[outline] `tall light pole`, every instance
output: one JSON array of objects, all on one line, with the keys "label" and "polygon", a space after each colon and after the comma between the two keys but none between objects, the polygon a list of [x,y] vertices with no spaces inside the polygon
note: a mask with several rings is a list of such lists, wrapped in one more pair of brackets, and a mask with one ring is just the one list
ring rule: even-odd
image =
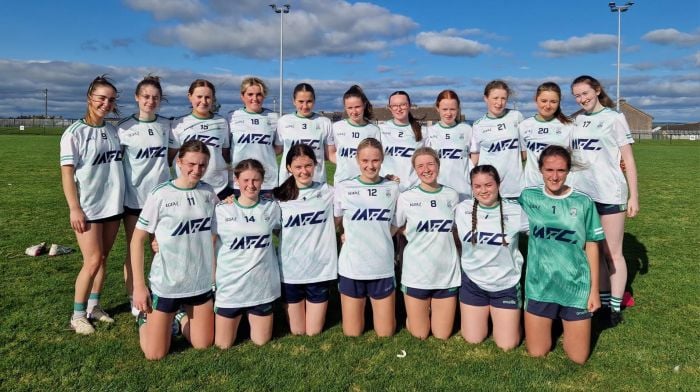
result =
[{"label": "tall light pole", "polygon": [[270,6],[276,13],[280,14],[280,64],[279,87],[279,116],[281,117],[283,114],[282,106],[283,108],[283,15],[290,12],[290,4],[284,4],[281,8],[274,4],[270,4]]},{"label": "tall light pole", "polygon": [[617,57],[617,83],[616,87],[617,95],[616,106],[618,113],[620,110],[620,100],[621,96],[620,91],[620,76],[621,54],[621,14],[629,9],[634,3],[633,1],[629,1],[624,4],[626,5],[617,6],[615,2],[609,2],[609,5],[611,12],[617,12],[618,16]]}]

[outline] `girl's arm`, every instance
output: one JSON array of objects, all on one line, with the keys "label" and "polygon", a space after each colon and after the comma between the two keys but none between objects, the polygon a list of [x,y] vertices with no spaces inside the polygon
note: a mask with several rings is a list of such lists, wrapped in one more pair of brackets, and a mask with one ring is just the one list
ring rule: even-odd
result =
[{"label": "girl's arm", "polygon": [[131,259],[131,265],[133,280],[133,306],[140,311],[150,313],[151,311],[151,299],[145,282],[144,269],[144,244],[149,235],[146,231],[136,228],[135,227],[130,245]]},{"label": "girl's arm", "polygon": [[82,233],[87,230],[87,225],[86,221],[87,219],[80,205],[79,200],[77,186],[74,179],[75,169],[73,165],[65,165],[61,167],[61,175],[63,191],[69,207],[71,228],[78,233]]},{"label": "girl's arm", "polygon": [[178,149],[170,148],[168,148],[168,164],[169,166],[173,166],[173,163],[176,156],[178,152]]},{"label": "girl's arm", "polygon": [[621,156],[625,163],[625,170],[624,172],[626,176],[629,189],[629,197],[627,209],[627,216],[631,218],[637,215],[639,211],[638,184],[637,170],[631,145],[627,144],[620,147]]},{"label": "girl's arm", "polygon": [[591,282],[588,303],[588,312],[594,312],[600,308],[601,304],[599,294],[599,246],[598,242],[590,241],[585,243],[585,251],[589,265]]},{"label": "girl's arm", "polygon": [[337,159],[336,156],[336,150],[337,152],[335,145],[326,145],[325,148],[325,154],[327,158],[327,160],[335,164]]}]

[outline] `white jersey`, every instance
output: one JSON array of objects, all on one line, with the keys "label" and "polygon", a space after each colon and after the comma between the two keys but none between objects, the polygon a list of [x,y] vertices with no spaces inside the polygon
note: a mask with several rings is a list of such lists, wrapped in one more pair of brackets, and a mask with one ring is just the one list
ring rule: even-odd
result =
[{"label": "white jersey", "polygon": [[454,222],[454,215],[455,209],[459,202],[459,193],[446,185],[436,192],[430,192],[423,190],[419,185],[399,194],[396,210],[396,227],[406,226],[405,232],[408,243],[404,249],[401,282],[404,286],[421,289],[446,289],[460,286],[460,262],[452,231]]},{"label": "white jersey", "polygon": [[505,113],[500,117],[494,118],[485,115],[473,124],[473,135],[471,145],[471,152],[479,154],[477,165],[489,164],[496,168],[501,178],[500,194],[504,197],[518,197],[522,189],[522,162],[519,141],[518,124],[523,121],[523,116],[519,111],[506,109]]},{"label": "white jersey", "polygon": [[273,200],[261,198],[257,204],[249,207],[240,206],[236,201],[232,204],[222,202],[216,206],[214,229],[217,235],[216,248],[216,290],[215,306],[221,308],[237,308],[253,306],[271,302],[280,296],[281,291],[279,265],[272,242],[272,232],[280,226],[280,208]]},{"label": "white jersey", "polygon": [[212,238],[212,218],[215,205],[218,201],[215,191],[209,184],[200,182],[193,188],[179,188],[171,180],[157,186],[148,196],[137,222],[136,228],[154,234],[159,246],[159,252],[154,255],[149,277],[151,291],[161,297],[178,298],[200,295],[211,290],[214,253]]},{"label": "white jersey", "polygon": [[337,279],[338,259],[333,211],[333,188],[328,185],[315,182],[308,187],[299,190],[299,195],[297,199],[278,203],[281,211],[282,223],[279,245],[279,255],[282,282],[295,284],[312,283]]},{"label": "white jersey", "polygon": [[573,134],[572,146],[574,151],[574,159],[585,168],[581,171],[573,173],[572,183],[575,188],[587,194],[596,202],[608,204],[626,204],[628,197],[628,188],[626,179],[620,167],[621,154],[620,147],[634,142],[629,126],[624,115],[608,108],[595,113],[578,115],[574,120],[575,128]]},{"label": "white jersey", "polygon": [[277,127],[277,138],[274,143],[278,146],[283,146],[283,150],[279,175],[278,184],[282,184],[291,174],[286,170],[286,157],[289,150],[293,145],[300,143],[309,145],[314,151],[318,163],[316,166],[313,181],[323,183],[327,183],[325,167],[325,146],[335,144],[331,129],[332,127],[330,119],[314,113],[309,117],[303,117],[296,114],[289,114],[282,116],[279,120]]},{"label": "white jersey", "polygon": [[345,277],[358,280],[370,280],[394,277],[394,252],[390,229],[394,215],[398,193],[398,183],[381,178],[379,182],[372,184],[364,183],[358,178],[343,180],[335,187],[334,210],[334,217],[342,217],[345,239],[339,255],[339,274]]},{"label": "white jersey", "polygon": [[469,174],[471,167],[471,162],[469,158],[472,135],[472,127],[465,123],[457,123],[449,127],[444,126],[439,122],[427,128],[426,146],[431,147],[436,150],[440,158],[440,170],[438,178],[438,183],[446,185],[456,190],[459,194],[461,201],[472,195]]},{"label": "white jersey", "polygon": [[[218,194],[226,188],[229,182],[229,176],[226,162],[224,158],[222,150],[230,148],[230,134],[227,121],[222,116],[215,114],[210,119],[199,118],[192,114],[189,114],[184,116],[174,119],[172,123],[172,130],[173,136],[169,143],[169,148],[178,149],[187,141],[193,139],[202,141],[208,148],[210,152],[210,158],[208,167],[202,179],[206,183],[211,184]],[[176,172],[179,176],[179,170],[176,165]]]},{"label": "white jersey", "polygon": [[523,178],[524,187],[543,185],[543,176],[539,169],[538,161],[542,151],[551,145],[558,145],[566,148],[570,148],[573,129],[573,123],[569,124],[564,124],[555,117],[548,121],[541,121],[535,116],[523,120],[519,125],[520,139],[521,150],[526,151],[527,158],[524,169]]},{"label": "white jersey", "polygon": [[[418,148],[423,146],[425,140],[416,141],[415,136],[410,124],[404,125],[397,125],[392,119],[380,125],[381,141],[384,151],[384,158],[380,172],[382,176],[389,174],[395,175],[400,178],[399,189],[402,192],[418,184],[419,180],[411,162],[414,151]],[[421,134],[426,135],[424,127]]]},{"label": "white jersey", "polygon": [[[277,113],[264,109],[259,113],[251,113],[244,108],[229,112],[227,118],[232,136],[231,141],[231,164],[234,168],[240,161],[251,158],[257,160],[263,165],[265,172],[262,189],[270,190],[277,186],[278,176],[278,166],[274,147],[278,117]],[[230,185],[235,189],[239,189],[232,176]]]},{"label": "white jersey", "polygon": [[133,115],[122,120],[117,127],[120,141],[124,155],[123,162],[126,186],[124,201],[125,206],[132,209],[141,209],[150,191],[156,186],[170,179],[170,171],[167,159],[168,140],[172,137],[170,119],[158,115],[153,121],[141,121]]},{"label": "white jersey", "polygon": [[74,178],[78,192],[80,206],[89,221],[111,217],[122,213],[125,184],[122,163],[123,154],[120,147],[116,129],[109,123],[99,127],[91,126],[82,121],[78,120],[69,126],[64,132],[60,141],[60,166],[74,166],[75,173]]},{"label": "white jersey", "polygon": [[346,119],[333,123],[332,132],[336,150],[336,170],[334,176],[334,185],[345,179],[353,178],[360,175],[360,171],[356,156],[358,143],[366,138],[374,138],[380,140],[379,128],[375,125],[370,123],[361,126],[352,124]]}]

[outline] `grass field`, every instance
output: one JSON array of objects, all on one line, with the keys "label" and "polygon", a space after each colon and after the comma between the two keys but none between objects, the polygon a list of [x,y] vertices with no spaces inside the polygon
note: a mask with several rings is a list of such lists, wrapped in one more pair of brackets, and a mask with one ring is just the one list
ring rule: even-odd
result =
[{"label": "grass field", "polygon": [[[0,135],[2,172],[0,202],[0,297],[0,390],[195,390],[601,390],[700,390],[700,304],[698,300],[700,265],[697,261],[700,213],[698,172],[700,168],[700,142],[657,143],[645,141],[634,146],[640,174],[641,214],[628,222],[625,249],[636,306],[625,311],[626,322],[616,328],[602,331],[596,338],[592,355],[586,366],[576,366],[566,359],[560,343],[546,359],[529,359],[523,346],[504,354],[491,341],[475,346],[465,343],[457,333],[447,341],[414,339],[402,326],[394,338],[378,339],[372,331],[357,339],[342,336],[337,298],[332,301],[326,330],[317,337],[295,337],[288,335],[282,313],[276,310],[274,341],[259,349],[245,339],[226,352],[213,348],[201,351],[191,349],[181,340],[176,341],[172,354],[158,363],[144,360],[138,345],[138,335],[121,282],[121,266],[125,245],[121,232],[109,263],[109,275],[103,295],[103,307],[117,319],[113,326],[100,325],[94,336],[78,336],[67,329],[72,305],[73,283],[81,262],[79,253],[53,258],[23,256],[25,247],[43,240],[78,247],[68,222],[68,211],[61,191],[58,161],[58,136]],[[404,359],[396,356],[403,349],[408,353]]]}]

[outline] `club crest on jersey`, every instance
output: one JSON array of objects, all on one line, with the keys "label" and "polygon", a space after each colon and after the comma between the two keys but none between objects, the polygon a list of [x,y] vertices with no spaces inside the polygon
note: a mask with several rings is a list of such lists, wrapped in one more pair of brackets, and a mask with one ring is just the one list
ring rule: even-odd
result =
[{"label": "club crest on jersey", "polygon": [[386,189],[385,194],[386,197],[389,198],[390,198],[392,194],[390,189]]},{"label": "club crest on jersey", "polygon": [[539,226],[533,226],[531,233],[534,237],[539,238],[546,239],[550,239],[571,244],[577,244],[577,240],[575,238],[571,238],[577,233],[575,231],[553,227]]},{"label": "club crest on jersey", "polygon": [[411,158],[415,149],[415,148],[406,147],[398,146],[389,146],[385,148],[385,155],[392,156]]},{"label": "club crest on jersey", "polygon": [[327,219],[324,209],[319,211],[310,212],[293,215],[289,216],[289,217],[283,227],[297,227],[311,225],[326,223]]},{"label": "club crest on jersey", "polygon": [[487,152],[498,152],[513,149],[518,149],[518,141],[517,137],[512,139],[506,139],[498,141],[499,142],[492,143]]},{"label": "club crest on jersey", "polygon": [[198,232],[211,231],[211,216],[206,218],[199,218],[186,221],[180,222],[175,230],[171,234],[171,236],[177,236],[189,234],[194,234]]},{"label": "club crest on jersey", "polygon": [[237,143],[246,144],[256,144],[271,145],[272,143],[270,134],[256,134],[252,133],[250,134],[243,134],[238,138]]},{"label": "club crest on jersey", "polygon": [[434,220],[427,220],[418,222],[416,229],[417,232],[449,232],[451,231],[453,220],[432,219]]},{"label": "club crest on jersey", "polygon": [[269,234],[265,235],[254,235],[239,237],[234,239],[231,244],[229,248],[231,250],[258,249],[263,248],[267,248],[270,244],[270,235]]},{"label": "club crest on jersey", "polygon": [[197,135],[190,135],[186,137],[185,138],[183,142],[186,142],[190,140],[197,140],[202,141],[205,145],[218,148],[220,147],[219,140],[219,138],[214,136],[208,135],[203,135],[199,134]]},{"label": "club crest on jersey", "polygon": [[368,208],[366,209],[359,209],[355,212],[351,218],[351,220],[356,221],[390,221],[391,215],[391,210],[387,209]]},{"label": "club crest on jersey", "polygon": [[569,210],[570,216],[574,217],[577,216],[577,208],[572,208]]},{"label": "club crest on jersey", "polygon": [[299,139],[297,140],[293,140],[291,144],[291,146],[293,146],[299,144],[305,144],[312,148],[313,149],[318,149],[320,144],[320,140],[312,139]]},{"label": "club crest on jersey", "polygon": [[465,234],[462,240],[464,242],[471,242],[473,237],[476,236],[476,243],[486,245],[502,246],[505,238],[505,234],[501,233],[479,232],[474,233],[470,231]]},{"label": "club crest on jersey", "polygon": [[124,153],[120,150],[112,150],[110,151],[106,151],[99,154],[95,158],[92,163],[93,166],[96,165],[109,163],[113,161],[121,161]]},{"label": "club crest on jersey", "polygon": [[136,159],[146,159],[153,158],[164,157],[167,149],[166,147],[147,147],[138,151],[136,155]]}]

